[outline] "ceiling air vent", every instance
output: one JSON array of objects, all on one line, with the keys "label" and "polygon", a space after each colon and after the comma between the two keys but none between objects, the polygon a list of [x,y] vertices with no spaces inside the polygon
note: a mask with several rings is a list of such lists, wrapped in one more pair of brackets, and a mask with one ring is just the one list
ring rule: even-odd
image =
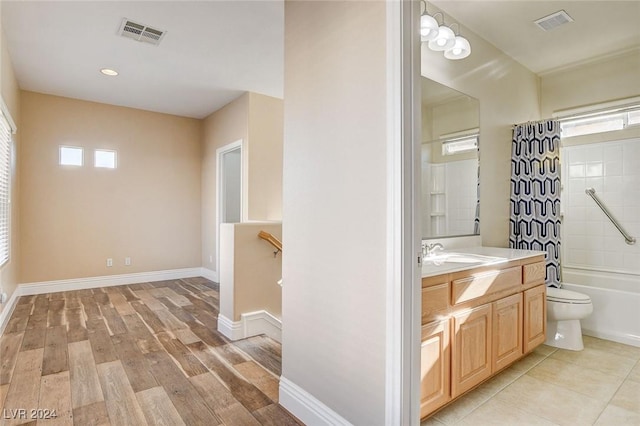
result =
[{"label": "ceiling air vent", "polygon": [[556,28],[564,24],[575,21],[563,10],[559,11],[534,21],[534,23],[544,31],[548,31]]},{"label": "ceiling air vent", "polygon": [[156,29],[124,18],[120,27],[118,34],[124,37],[130,38],[139,41],[149,43],[154,45],[158,45],[166,33],[166,31]]}]

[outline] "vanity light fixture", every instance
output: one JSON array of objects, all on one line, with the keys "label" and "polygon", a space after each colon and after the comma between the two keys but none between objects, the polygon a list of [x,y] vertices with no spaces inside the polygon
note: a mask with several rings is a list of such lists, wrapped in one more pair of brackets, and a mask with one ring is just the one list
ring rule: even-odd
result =
[{"label": "vanity light fixture", "polygon": [[[445,58],[453,60],[463,59],[469,56],[471,52],[470,42],[465,38],[459,35],[456,35],[454,45],[450,48],[444,52]],[[459,31],[459,24],[455,23],[458,27]]]},{"label": "vanity light fixture", "polygon": [[455,34],[451,28],[443,24],[439,27],[437,36],[433,39],[428,42],[428,45],[431,50],[438,51],[444,51],[448,50],[454,46],[455,42]]},{"label": "vanity light fixture", "polygon": [[[428,42],[428,47],[434,51],[443,51],[444,55],[447,59],[456,60],[468,57],[471,52],[470,42],[465,38],[459,35],[460,24],[454,23],[447,27],[444,21],[444,15],[439,11],[432,16],[427,13],[427,5],[425,0],[421,0],[421,5],[425,6],[420,18],[420,33],[422,42]],[[454,33],[453,29],[451,28],[454,24],[458,25],[458,34]],[[442,25],[440,25],[436,19],[436,15],[440,15],[442,19]]]},{"label": "vanity light fixture", "polygon": [[[432,40],[437,37],[439,29],[439,25],[435,17],[438,13],[437,13],[432,16],[427,13],[426,3],[427,2],[423,1],[420,3],[424,3],[424,10],[421,15],[420,26],[421,41],[424,42]],[[441,16],[443,15],[439,13]]]},{"label": "vanity light fixture", "polygon": [[116,71],[112,69],[106,68],[104,68],[100,70],[101,73],[107,76],[117,76],[119,73]]}]

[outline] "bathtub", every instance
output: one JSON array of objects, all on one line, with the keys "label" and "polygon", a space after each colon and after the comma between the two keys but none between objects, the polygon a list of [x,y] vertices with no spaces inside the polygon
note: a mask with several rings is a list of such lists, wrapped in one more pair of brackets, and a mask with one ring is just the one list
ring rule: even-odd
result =
[{"label": "bathtub", "polygon": [[573,268],[563,268],[563,283],[562,288],[583,293],[589,295],[593,304],[593,313],[581,321],[583,334],[635,346],[640,347],[640,276],[636,275],[604,272]]}]

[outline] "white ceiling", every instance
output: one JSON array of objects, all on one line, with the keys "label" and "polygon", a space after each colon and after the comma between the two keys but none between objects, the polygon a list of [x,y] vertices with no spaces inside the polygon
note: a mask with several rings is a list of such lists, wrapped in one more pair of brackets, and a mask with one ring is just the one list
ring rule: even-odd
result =
[{"label": "white ceiling", "polygon": [[[616,1],[586,1],[582,0],[566,1],[523,1],[517,0],[489,1],[429,0],[429,3],[443,10],[454,19],[480,36],[535,73],[538,74],[607,55],[612,53],[640,47],[640,0]],[[533,21],[563,9],[572,17],[574,21],[547,32],[540,30]]]},{"label": "white ceiling", "polygon": [[[282,0],[130,1],[24,1],[2,0],[2,24],[19,84],[22,89],[197,118],[205,117],[247,91],[283,97],[283,72],[284,8]],[[640,45],[640,0],[622,1],[521,1],[517,0],[485,1],[434,0],[430,2],[537,74]],[[168,32],[159,47],[120,37],[116,33],[124,17]],[[567,11],[576,21],[548,32],[540,31],[532,21],[561,9]],[[119,77],[108,78],[98,72],[104,66],[120,71]]]},{"label": "white ceiling", "polygon": [[[275,97],[283,97],[283,57],[284,13],[282,1],[68,1],[12,1],[2,0],[2,23],[18,82],[21,89],[190,117],[202,118],[223,106],[247,90]],[[158,47],[116,35],[124,17],[168,32]],[[116,69],[121,74],[115,78],[103,76],[98,70],[106,67]]]}]

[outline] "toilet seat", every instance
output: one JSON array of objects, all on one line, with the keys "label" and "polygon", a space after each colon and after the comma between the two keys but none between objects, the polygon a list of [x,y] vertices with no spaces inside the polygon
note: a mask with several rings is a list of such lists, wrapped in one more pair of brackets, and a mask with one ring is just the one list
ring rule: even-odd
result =
[{"label": "toilet seat", "polygon": [[591,300],[589,296],[584,294],[568,290],[560,289],[552,287],[547,287],[547,293],[546,297],[547,301],[560,303],[575,304],[590,304]]}]

